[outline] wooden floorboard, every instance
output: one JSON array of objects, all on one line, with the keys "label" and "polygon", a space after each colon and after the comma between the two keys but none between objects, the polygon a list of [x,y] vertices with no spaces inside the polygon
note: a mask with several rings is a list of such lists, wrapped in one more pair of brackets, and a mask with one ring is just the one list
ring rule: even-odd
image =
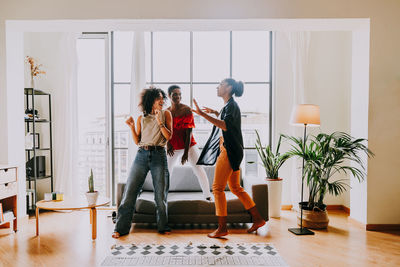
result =
[{"label": "wooden floorboard", "polygon": [[0,266],[99,266],[114,244],[147,243],[168,244],[192,242],[215,243],[222,244],[226,242],[240,243],[255,242],[268,242],[274,244],[285,261],[291,266],[400,266],[400,231],[395,231],[386,233],[369,231],[348,219],[347,214],[343,211],[329,211],[330,225],[328,229],[316,231],[314,236],[296,236],[288,232],[287,228],[295,226],[295,213],[291,211],[282,211],[282,217],[278,219],[271,218],[267,225],[256,234],[246,234],[244,228],[238,225],[231,229],[229,235],[226,240],[218,240],[207,238],[206,234],[210,232],[211,228],[193,228],[189,225],[180,229],[173,229],[172,235],[166,236],[158,234],[152,226],[142,225],[134,226],[130,234],[118,240],[110,238],[114,225],[108,215],[112,214],[110,210],[98,210],[98,218],[97,241],[91,241],[91,227],[89,221],[89,212],[85,211],[63,212],[43,212],[40,216],[40,236],[35,238],[35,222],[34,217],[30,218],[27,224],[19,226],[19,230],[16,234],[3,232],[0,236]]}]

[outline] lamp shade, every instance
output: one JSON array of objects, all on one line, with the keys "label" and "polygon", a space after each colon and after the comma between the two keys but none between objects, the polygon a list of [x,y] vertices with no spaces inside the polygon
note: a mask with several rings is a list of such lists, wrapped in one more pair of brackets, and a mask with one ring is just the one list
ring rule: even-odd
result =
[{"label": "lamp shade", "polygon": [[301,125],[316,126],[320,125],[320,109],[318,105],[308,104],[299,104],[294,107],[292,111],[291,119],[291,123],[295,125]]}]

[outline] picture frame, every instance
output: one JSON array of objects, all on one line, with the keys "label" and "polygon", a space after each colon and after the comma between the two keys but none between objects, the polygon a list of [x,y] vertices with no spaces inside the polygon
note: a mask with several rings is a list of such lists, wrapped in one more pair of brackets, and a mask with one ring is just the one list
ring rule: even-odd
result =
[{"label": "picture frame", "polygon": [[[35,149],[39,149],[40,147],[40,140],[39,133],[35,133]],[[33,150],[33,139],[34,141],[33,137],[34,135],[33,133],[29,133],[30,140],[30,144],[32,144],[31,147]]]}]

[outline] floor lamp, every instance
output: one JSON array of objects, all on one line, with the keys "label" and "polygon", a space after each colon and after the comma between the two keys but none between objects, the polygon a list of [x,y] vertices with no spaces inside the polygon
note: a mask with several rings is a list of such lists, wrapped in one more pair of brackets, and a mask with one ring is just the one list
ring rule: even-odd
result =
[{"label": "floor lamp", "polygon": [[[303,145],[306,146],[306,132],[307,126],[320,126],[320,111],[319,106],[310,104],[299,104],[293,109],[291,119],[291,123],[298,126],[304,126],[304,130]],[[303,220],[302,222],[303,214],[302,204],[303,202],[304,174],[304,159],[303,157],[302,174],[301,194],[300,211],[301,215],[300,222],[300,228],[289,228],[288,230],[294,234],[299,235],[314,235],[314,232],[311,231],[303,226]]]}]

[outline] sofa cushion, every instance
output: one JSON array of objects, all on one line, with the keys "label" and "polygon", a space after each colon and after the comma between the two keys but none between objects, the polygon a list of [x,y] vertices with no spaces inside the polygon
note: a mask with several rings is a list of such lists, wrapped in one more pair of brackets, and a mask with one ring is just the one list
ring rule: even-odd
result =
[{"label": "sofa cushion", "polygon": [[[170,215],[187,214],[215,214],[215,206],[214,202],[204,200],[202,192],[170,192],[168,195],[168,212]],[[136,207],[136,212],[144,214],[155,214],[155,209],[154,192],[142,192],[142,193],[137,200]],[[237,197],[230,191],[226,191],[225,194],[226,194],[228,213],[229,214],[246,212],[243,205]]]},{"label": "sofa cushion", "polygon": [[[184,165],[186,166],[179,166],[175,167],[170,175],[170,181],[169,192],[200,192],[202,191],[197,177],[190,166]],[[214,181],[214,176],[215,166],[203,166],[207,175],[210,187],[212,190],[213,179]],[[143,187],[143,191],[155,191],[152,183],[151,173],[149,172],[146,177]],[[228,184],[224,190],[229,190]],[[242,175],[241,177],[241,185],[242,183]]]},{"label": "sofa cushion", "polygon": [[[174,168],[171,175],[170,173],[170,185],[169,190],[170,192],[177,191],[186,191],[201,192],[201,188],[197,178],[192,169],[191,166],[178,166]],[[144,183],[143,188],[144,191],[153,191],[154,189],[151,177],[151,173],[149,172]],[[214,171],[215,167],[211,166],[204,166],[209,182],[211,188],[214,176]]]}]

